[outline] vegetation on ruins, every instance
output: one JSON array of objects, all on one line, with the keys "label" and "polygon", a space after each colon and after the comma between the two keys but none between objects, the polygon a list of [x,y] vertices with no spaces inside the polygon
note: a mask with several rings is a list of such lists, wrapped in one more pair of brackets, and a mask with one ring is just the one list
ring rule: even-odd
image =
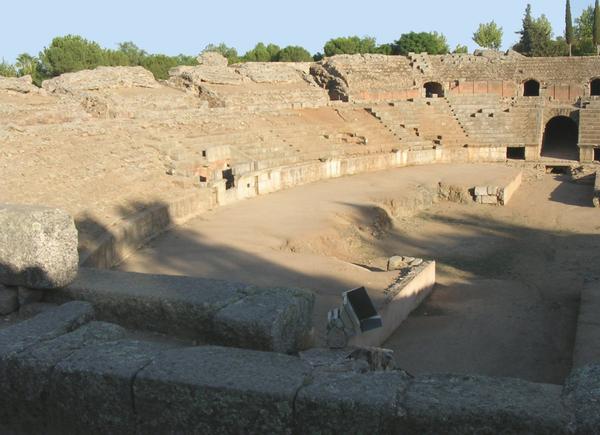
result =
[{"label": "vegetation on ruins", "polygon": [[17,75],[17,71],[15,67],[11,64],[7,62],[3,58],[0,62],[0,76],[5,77],[16,77]]},{"label": "vegetation on ruins", "polygon": [[381,53],[387,49],[383,46],[377,46],[375,38],[367,36],[361,38],[357,36],[349,36],[347,37],[341,37],[332,39],[326,42],[324,46],[324,54],[327,56],[333,56],[339,54],[354,54],[377,53]]},{"label": "vegetation on ruins", "polygon": [[566,0],[565,23],[565,40],[568,46],[569,50],[569,56],[572,56],[572,47],[574,39],[574,33],[572,15],[571,11],[570,0]]},{"label": "vegetation on ruins", "polygon": [[228,63],[231,64],[239,62],[240,58],[239,58],[237,50],[235,48],[227,46],[224,42],[216,45],[212,44],[207,45],[202,52],[215,52],[219,53],[228,59]]},{"label": "vegetation on ruins", "polygon": [[600,56],[600,4],[599,0],[596,0],[595,4],[594,13],[594,17],[592,31],[593,44],[595,45],[596,49],[596,54]]},{"label": "vegetation on ruins", "polygon": [[278,45],[270,43],[271,44],[266,45],[262,42],[258,42],[254,48],[245,53],[241,60],[251,62],[270,62],[277,61],[278,55],[281,49]]},{"label": "vegetation on ruins", "polygon": [[449,47],[445,36],[437,32],[411,32],[409,33],[402,34],[400,38],[392,44],[392,54],[399,55],[407,55],[410,53],[446,54],[449,53]]},{"label": "vegetation on ruins", "polygon": [[280,62],[309,62],[313,60],[312,55],[305,48],[298,46],[287,46],[278,52],[276,60]]},{"label": "vegetation on ruins", "polygon": [[[169,69],[181,65],[196,65],[196,56],[155,54],[148,53],[130,41],[119,43],[117,49],[107,49],[78,35],[67,35],[54,38],[37,56],[26,53],[19,54],[14,65],[2,60],[0,64],[0,76],[14,77],[31,76],[33,83],[39,86],[43,80],[65,73],[94,68],[98,66],[141,66],[151,71],[156,79],[167,79]],[[275,44],[259,42],[241,57],[235,48],[222,43],[207,45],[202,52],[218,52],[227,58],[229,64],[241,62],[277,62],[320,61],[323,57],[341,54],[366,54],[407,55],[411,53],[446,54],[451,52],[444,34],[434,32],[411,32],[402,34],[399,39],[391,43],[377,44],[376,39],[370,36],[349,36],[333,38],[326,42],[322,53],[310,54],[304,47],[292,45],[282,48]],[[524,55],[537,57],[574,55],[579,56],[600,55],[600,0],[595,0],[595,4],[587,7],[573,20],[570,0],[566,0],[564,36],[554,37],[552,26],[545,15],[533,17],[531,5],[527,4],[518,41],[512,48]],[[503,28],[492,21],[488,23],[480,23],[472,38],[481,48],[500,49],[503,37]],[[458,43],[452,54],[468,53],[468,47]]]},{"label": "vegetation on ruins", "polygon": [[480,24],[477,30],[473,35],[473,41],[483,48],[498,50],[502,46],[503,31],[502,27],[500,27],[493,21],[488,23],[484,23]]},{"label": "vegetation on ruins", "polygon": [[568,50],[567,44],[564,38],[553,39],[553,32],[551,24],[544,14],[537,18],[532,17],[532,12],[531,5],[527,4],[521,30],[517,33],[521,35],[519,42],[513,46],[513,49],[527,56],[535,56],[540,57],[565,55]]}]

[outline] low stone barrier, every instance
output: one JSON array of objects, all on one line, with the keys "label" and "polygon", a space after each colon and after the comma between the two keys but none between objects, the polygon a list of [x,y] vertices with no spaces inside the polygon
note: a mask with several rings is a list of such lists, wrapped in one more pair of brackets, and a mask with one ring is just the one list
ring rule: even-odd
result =
[{"label": "low stone barrier", "polygon": [[378,311],[382,318],[383,324],[382,328],[375,329],[353,337],[348,341],[351,346],[380,347],[393,333],[408,316],[431,292],[435,286],[436,274],[436,265],[434,261],[428,261],[410,270],[410,274],[392,285],[388,290],[388,296],[383,306],[379,307]]},{"label": "low stone barrier", "polygon": [[312,331],[312,313],[315,295],[306,290],[287,288],[260,288],[240,283],[192,277],[142,274],[81,267],[78,275],[72,285],[46,293],[46,301],[59,303],[71,300],[85,300],[93,305],[100,319],[114,322],[136,329],[154,331],[205,342],[286,353],[300,350],[309,345]]},{"label": "low stone barrier", "polygon": [[413,377],[400,370],[359,372],[351,368],[342,369],[324,364],[317,366],[302,358],[268,352],[211,346],[189,347],[126,339],[118,326],[94,321],[91,306],[80,302],[73,302],[0,332],[0,403],[0,430],[4,433],[242,433],[344,433],[425,434],[429,433],[596,434],[600,425],[600,365],[590,365],[575,370],[564,386],[533,383],[516,379],[444,374]]},{"label": "low stone barrier", "polygon": [[573,354],[573,368],[582,367],[591,363],[600,362],[600,281],[595,281],[586,285],[581,293],[580,303],[575,344]]},{"label": "low stone barrier", "polygon": [[476,186],[473,190],[476,203],[484,204],[503,205],[507,205],[510,200],[521,184],[522,180],[522,171],[520,171],[513,180],[504,186]]},{"label": "low stone barrier", "polygon": [[199,191],[163,204],[157,204],[134,215],[115,226],[107,229],[102,235],[88,246],[83,247],[79,261],[80,265],[88,267],[109,268],[118,264],[153,238],[175,225],[181,224],[207,210],[212,206],[209,195]]},{"label": "low stone barrier", "polygon": [[595,180],[593,196],[593,203],[594,207],[600,207],[600,171],[597,171],[595,176]]}]

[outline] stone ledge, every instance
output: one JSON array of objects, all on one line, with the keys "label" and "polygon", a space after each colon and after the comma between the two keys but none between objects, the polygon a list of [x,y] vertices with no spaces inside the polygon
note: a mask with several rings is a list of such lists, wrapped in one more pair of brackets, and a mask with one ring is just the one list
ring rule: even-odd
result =
[{"label": "stone ledge", "polygon": [[136,329],[154,331],[214,344],[221,344],[287,353],[303,349],[310,335],[312,327],[311,319],[315,296],[307,290],[284,288],[260,288],[240,283],[192,277],[144,274],[88,268],[81,268],[75,281],[70,286],[47,293],[47,301],[62,302],[69,300],[84,300],[90,302],[95,308],[99,318],[121,324]]}]

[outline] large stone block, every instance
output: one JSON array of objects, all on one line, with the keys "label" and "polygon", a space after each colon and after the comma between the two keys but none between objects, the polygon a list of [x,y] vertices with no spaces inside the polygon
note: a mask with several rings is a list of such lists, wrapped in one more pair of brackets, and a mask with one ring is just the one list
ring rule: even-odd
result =
[{"label": "large stone block", "polygon": [[66,286],[75,278],[78,267],[78,255],[77,251],[78,237],[73,218],[63,211],[44,207],[23,205],[11,205],[1,204],[0,209],[0,283],[17,286],[23,286],[38,289],[46,289]]},{"label": "large stone block", "polygon": [[132,386],[136,374],[153,360],[160,352],[169,348],[166,344],[162,344],[129,340],[120,340],[90,346],[77,351],[57,364],[51,376],[47,405],[50,416],[50,426],[59,433],[97,433],[128,434],[135,433],[135,416]]},{"label": "large stone block", "polygon": [[431,375],[414,378],[402,398],[401,405],[407,414],[406,427],[410,433],[426,434],[442,432],[448,434],[481,433],[515,433],[556,434],[567,433],[567,414],[560,401],[561,386],[546,384],[538,384],[510,378],[495,378],[479,376]]},{"label": "large stone block", "polygon": [[80,349],[98,343],[121,339],[124,335],[124,329],[114,324],[93,321],[70,333],[60,336],[55,339],[41,343],[9,358],[4,361],[6,377],[0,402],[0,419],[5,424],[24,433],[35,433],[48,429],[48,406],[47,399],[49,382],[55,366],[63,359]]},{"label": "large stone block", "polygon": [[245,347],[260,350],[268,350],[285,353],[305,349],[310,344],[312,329],[312,313],[314,305],[314,295],[307,291],[297,289],[279,288],[273,288],[254,294],[249,295],[225,307],[216,314],[214,321],[214,332],[216,340],[221,344]]},{"label": "large stone block", "polygon": [[585,366],[574,370],[566,381],[563,392],[563,399],[573,418],[571,427],[575,428],[576,434],[600,434],[600,363]]},{"label": "large stone block", "polygon": [[290,433],[293,426],[293,401],[297,391],[302,386],[310,372],[310,366],[297,358],[280,354],[210,346],[174,350],[163,353],[135,377],[134,392],[140,433]]},{"label": "large stone block", "polygon": [[114,322],[137,329],[156,331],[213,344],[224,344],[241,347],[282,352],[291,352],[304,348],[312,330],[312,310],[315,296],[307,290],[280,288],[261,288],[241,283],[193,277],[143,274],[85,268],[81,268],[76,280],[70,285],[47,293],[45,300],[59,302],[71,299],[90,301],[94,306],[100,319]]},{"label": "large stone block", "polygon": [[372,372],[364,374],[351,372],[320,375],[312,384],[301,389],[295,403],[297,432],[302,433],[336,434],[341,433],[371,434],[382,433],[402,433],[402,422],[406,412],[399,406],[399,399],[408,385],[410,378],[402,372]]}]

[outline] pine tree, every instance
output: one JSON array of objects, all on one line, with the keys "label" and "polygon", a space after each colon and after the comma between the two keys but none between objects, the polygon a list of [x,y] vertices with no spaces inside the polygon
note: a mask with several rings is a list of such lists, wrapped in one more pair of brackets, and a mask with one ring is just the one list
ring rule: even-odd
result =
[{"label": "pine tree", "polygon": [[572,54],[572,46],[574,38],[574,34],[572,16],[571,11],[570,0],[566,0],[566,7],[565,18],[566,22],[565,33],[565,40],[568,45],[569,49],[569,56],[573,55]]},{"label": "pine tree", "polygon": [[523,19],[522,26],[522,30],[516,33],[521,34],[520,40],[514,47],[515,50],[527,56],[531,56],[533,46],[532,29],[534,24],[531,12],[532,12],[531,5],[527,4],[525,15]]},{"label": "pine tree", "polygon": [[594,13],[593,32],[593,42],[596,47],[598,56],[600,53],[600,1],[596,0],[595,5]]}]

